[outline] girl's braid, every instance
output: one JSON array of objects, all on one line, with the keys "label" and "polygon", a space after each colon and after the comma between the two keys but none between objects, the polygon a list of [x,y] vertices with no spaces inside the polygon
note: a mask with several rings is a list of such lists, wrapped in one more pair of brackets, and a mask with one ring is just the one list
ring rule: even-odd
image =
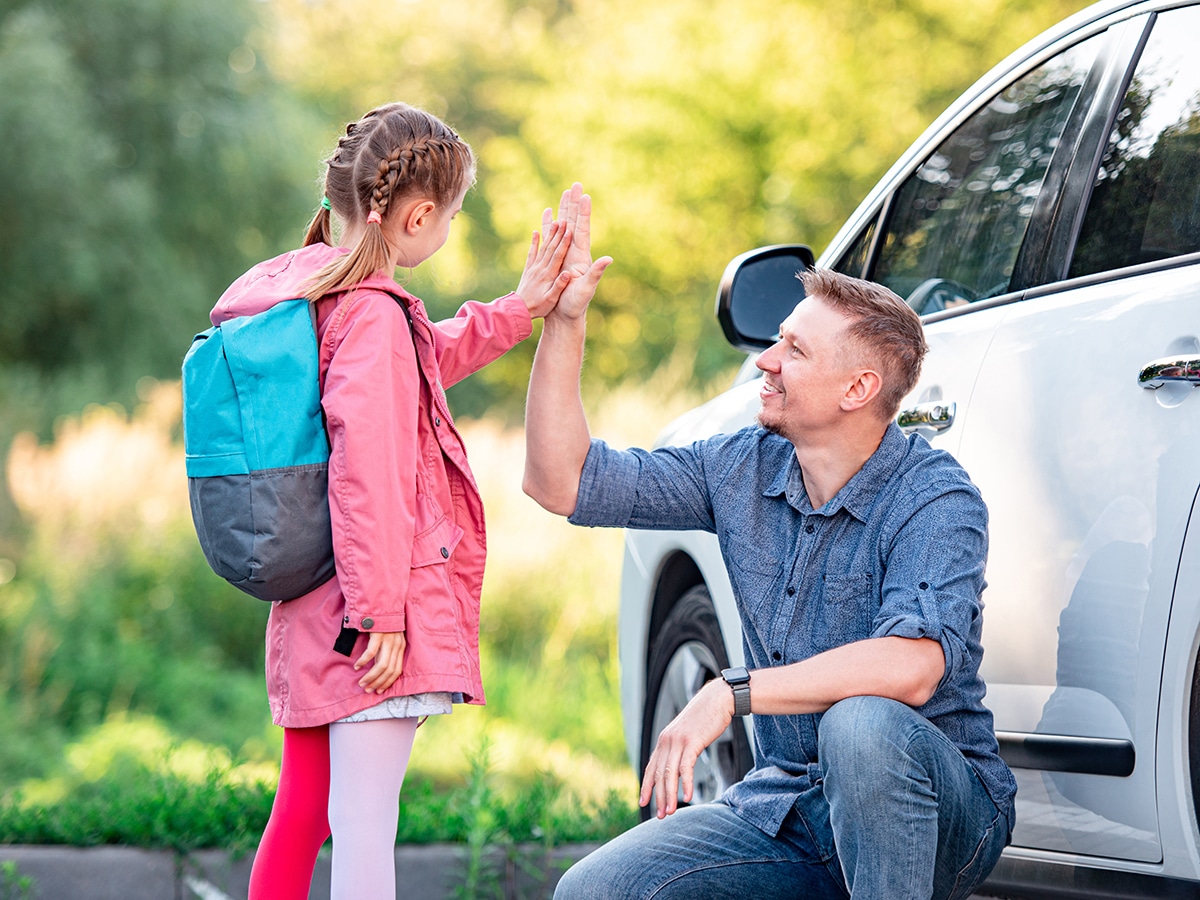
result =
[{"label": "girl's braid", "polygon": [[394,148],[378,163],[376,179],[372,190],[370,209],[386,215],[390,202],[398,196],[406,194],[414,187],[429,189],[440,181],[438,168],[449,164],[452,142],[441,136],[422,135],[416,138],[406,145]]}]

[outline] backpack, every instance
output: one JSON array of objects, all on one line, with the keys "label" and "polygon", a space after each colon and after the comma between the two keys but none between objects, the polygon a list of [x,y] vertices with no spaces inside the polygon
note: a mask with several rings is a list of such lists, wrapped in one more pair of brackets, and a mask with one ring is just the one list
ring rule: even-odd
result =
[{"label": "backpack", "polygon": [[320,400],[318,349],[313,307],[304,299],[281,301],[260,314],[234,318],[196,335],[182,364],[183,430],[191,510],[200,545],[211,568],[240,590],[264,601],[291,600],[330,580],[335,571],[327,487],[330,448]]}]

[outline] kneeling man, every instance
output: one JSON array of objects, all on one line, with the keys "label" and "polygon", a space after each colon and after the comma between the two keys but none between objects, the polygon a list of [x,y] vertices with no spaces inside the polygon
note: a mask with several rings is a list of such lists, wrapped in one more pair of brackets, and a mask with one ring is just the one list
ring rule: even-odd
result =
[{"label": "kneeling man", "polygon": [[[565,873],[555,898],[877,898],[966,898],[990,872],[1012,832],[1015,781],[998,754],[991,715],[983,705],[981,615],[988,516],[979,492],[953,458],[893,424],[901,400],[916,384],[926,347],[920,320],[896,295],[882,286],[825,271],[803,273],[804,298],[782,324],[778,341],[757,359],[763,374],[758,425],[681,447],[618,451],[589,435],[579,392],[588,291],[569,291],[546,321],[533,368],[528,400],[525,490],[545,508],[586,526],[706,530],[717,534],[739,609],[748,673],[731,670],[704,686],[660,736],[644,774],[640,803],[654,803],[657,816],[608,843]],[[678,808],[678,796],[690,802],[695,759],[738,716],[754,713],[755,767],[715,803]]]}]

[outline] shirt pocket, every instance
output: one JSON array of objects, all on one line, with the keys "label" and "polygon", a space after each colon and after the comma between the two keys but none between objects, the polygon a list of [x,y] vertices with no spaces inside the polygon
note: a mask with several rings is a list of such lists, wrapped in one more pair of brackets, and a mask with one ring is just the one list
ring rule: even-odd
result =
[{"label": "shirt pocket", "polygon": [[784,574],[784,563],[761,547],[761,535],[757,541],[732,533],[727,536],[723,550],[728,574],[736,595],[749,612],[771,606],[771,598],[776,598],[782,589],[782,581]]},{"label": "shirt pocket", "polygon": [[458,606],[452,585],[449,564],[454,552],[464,533],[462,528],[446,516],[442,516],[435,524],[416,535],[413,542],[410,583],[406,615],[406,627],[429,632],[450,632],[458,629]]},{"label": "shirt pocket", "polygon": [[825,650],[870,637],[876,612],[879,607],[879,601],[873,589],[872,576],[868,573],[826,575],[823,580],[819,606],[810,620],[817,626],[812,635],[812,643],[819,650]]}]

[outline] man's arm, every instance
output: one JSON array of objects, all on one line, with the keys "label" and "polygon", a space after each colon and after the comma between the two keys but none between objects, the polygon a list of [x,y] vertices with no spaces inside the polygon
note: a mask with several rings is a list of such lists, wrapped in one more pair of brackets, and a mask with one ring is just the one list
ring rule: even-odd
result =
[{"label": "man's arm", "polygon": [[[930,638],[881,637],[863,640],[837,647],[791,665],[754,670],[750,680],[752,714],[787,715],[821,713],[835,703],[852,696],[881,696],[915,707],[922,706],[932,697],[946,669],[942,646]],[[692,798],[694,766],[699,754],[722,734],[734,717],[733,691],[722,679],[714,679],[701,689],[674,720],[661,733],[643,776],[640,805],[645,807],[654,795],[659,819],[676,811],[679,783],[683,785],[685,802]]]},{"label": "man's arm", "polygon": [[524,491],[548,511],[568,516],[575,511],[580,476],[590,447],[590,435],[580,393],[580,379],[586,332],[586,310],[602,274],[612,260],[608,256],[592,262],[590,254],[590,199],[577,183],[563,197],[559,215],[571,229],[572,243],[564,268],[575,275],[552,312],[546,318],[532,368],[526,410],[526,463],[523,484]]}]

